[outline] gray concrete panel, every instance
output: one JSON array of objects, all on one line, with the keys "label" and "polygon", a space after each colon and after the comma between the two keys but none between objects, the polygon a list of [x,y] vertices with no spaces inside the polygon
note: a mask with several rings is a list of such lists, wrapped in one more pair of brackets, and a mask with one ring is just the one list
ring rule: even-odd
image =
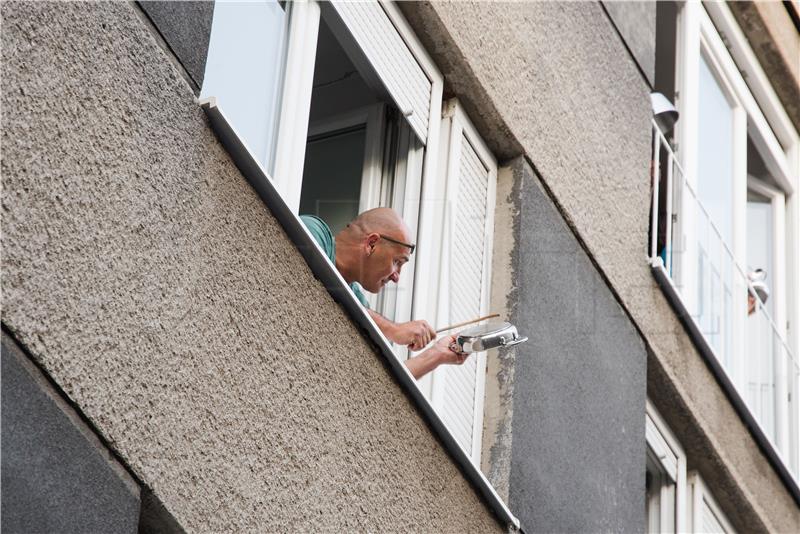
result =
[{"label": "gray concrete panel", "polygon": [[5,331],[2,335],[2,418],[2,493],[1,528],[4,533],[58,532],[62,533],[95,532],[135,533],[138,529],[140,503],[138,486],[80,419],[73,409],[67,405]]},{"label": "gray concrete panel", "polygon": [[140,1],[139,4],[156,27],[161,36],[168,45],[196,85],[196,90],[198,94],[203,82],[214,9],[214,1]]},{"label": "gray concrete panel", "polygon": [[513,305],[512,320],[531,340],[516,348],[510,502],[528,532],[640,532],[644,530],[644,473],[645,457],[644,414],[646,382],[646,352],[642,340],[586,254],[526,163],[519,160],[512,166],[517,187],[517,287],[518,301]]},{"label": "gray concrete panel", "polygon": [[646,77],[647,81],[651,87],[655,85],[656,20],[657,3],[652,1],[612,1],[602,2],[607,12],[639,67]]},{"label": "gray concrete panel", "polygon": [[209,128],[194,96],[130,3],[80,4],[70,3],[2,2],[2,88],[3,322],[184,529],[199,532],[374,531],[492,532],[502,529],[426,425],[372,347],[313,275],[293,244],[234,165]]}]

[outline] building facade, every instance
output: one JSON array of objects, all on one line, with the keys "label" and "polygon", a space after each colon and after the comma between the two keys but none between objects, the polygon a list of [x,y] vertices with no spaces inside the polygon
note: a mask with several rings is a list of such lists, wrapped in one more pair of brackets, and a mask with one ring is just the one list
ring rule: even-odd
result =
[{"label": "building facade", "polygon": [[[800,11],[795,3],[603,2],[218,2],[61,4],[5,1],[2,5],[2,523],[3,531],[269,531],[792,532],[800,531],[800,359],[800,204]],[[402,363],[410,353],[385,339],[299,221],[298,214],[317,214],[336,231],[362,210],[379,206],[395,207],[416,236],[417,250],[397,285],[370,299],[370,307],[396,322],[425,319],[438,328],[496,311],[530,338],[526,344],[476,355],[415,382]],[[653,116],[654,91],[677,107],[677,122]]]}]

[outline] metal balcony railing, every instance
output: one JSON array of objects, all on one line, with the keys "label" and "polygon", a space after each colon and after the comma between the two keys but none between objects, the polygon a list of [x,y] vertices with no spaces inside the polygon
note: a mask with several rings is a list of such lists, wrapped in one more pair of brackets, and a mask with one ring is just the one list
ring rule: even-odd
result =
[{"label": "metal balcony railing", "polygon": [[662,271],[684,308],[685,313],[702,336],[759,427],[795,480],[800,480],[798,465],[798,440],[800,436],[800,413],[798,407],[800,367],[785,338],[784,330],[774,322],[765,303],[759,298],[751,278],[737,259],[731,243],[726,242],[717,225],[701,202],[692,183],[698,182],[687,177],[666,138],[654,123],[653,129],[652,197],[649,254],[653,268]]}]

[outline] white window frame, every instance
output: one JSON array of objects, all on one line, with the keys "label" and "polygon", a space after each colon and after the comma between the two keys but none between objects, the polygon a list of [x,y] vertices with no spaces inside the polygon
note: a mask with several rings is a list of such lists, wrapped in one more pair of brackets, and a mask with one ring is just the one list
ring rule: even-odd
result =
[{"label": "white window frame", "polygon": [[[701,54],[711,59],[709,63],[723,88],[742,110],[735,119],[734,129],[738,132],[734,152],[740,160],[734,162],[735,181],[733,215],[733,250],[736,261],[746,266],[746,235],[745,220],[747,183],[746,150],[748,134],[764,157],[765,163],[785,195],[785,254],[783,259],[784,271],[782,291],[786,296],[782,318],[774,320],[795,355],[800,353],[800,240],[800,153],[800,138],[729,8],[725,3],[688,1],[682,4],[678,18],[678,45],[676,67],[676,103],[681,114],[676,129],[678,157],[690,185],[695,186],[698,161],[697,147],[699,80],[699,65]],[[731,365],[725,370],[742,392],[745,385],[745,314],[736,314]],[[681,297],[689,310],[697,310],[696,281],[686,273],[692,273],[697,256],[685,252],[675,275],[676,282],[684,287]],[[795,431],[790,435],[779,429],[776,446],[789,446],[780,450],[789,451],[787,466],[796,473],[800,463],[800,424],[795,423]],[[694,243],[692,234],[695,226],[688,199],[676,199],[682,211],[674,230],[684,239],[682,247],[686,251],[686,243]],[[792,403],[782,418],[800,422],[799,385],[796,376],[789,387],[792,391],[780,391],[780,395],[792,393]],[[734,291],[734,310],[746,310],[746,291]],[[776,420],[777,429],[787,428]]]},{"label": "white window frame", "polygon": [[297,214],[299,208],[305,156],[305,147],[308,135],[311,99],[316,51],[321,13],[319,3],[314,0],[289,2],[289,30],[283,82],[278,120],[273,182],[290,208]]},{"label": "white window frame", "polygon": [[[687,490],[686,456],[682,447],[648,398],[646,405],[645,421],[646,427],[646,439],[648,454],[654,455],[659,461],[663,474],[671,479],[674,490],[673,496],[669,494],[672,490],[666,485],[662,485],[659,503],[648,503],[649,513],[647,519],[650,528],[657,527],[656,532],[685,532],[687,512],[686,508]],[[649,507],[658,504],[658,511]],[[664,503],[668,505],[665,510]]]},{"label": "white window frame", "polygon": [[704,505],[710,510],[726,534],[735,534],[735,531],[727,518],[713,497],[710,491],[698,473],[694,471],[688,474],[687,479],[688,497],[689,527],[688,532],[695,534],[706,534],[702,525],[702,514]]}]

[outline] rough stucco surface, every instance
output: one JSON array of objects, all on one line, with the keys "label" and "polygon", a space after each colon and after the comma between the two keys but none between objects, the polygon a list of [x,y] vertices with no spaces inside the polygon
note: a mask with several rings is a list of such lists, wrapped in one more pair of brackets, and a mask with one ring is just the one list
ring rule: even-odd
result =
[{"label": "rough stucco surface", "polygon": [[3,321],[173,515],[188,531],[495,531],[501,529],[407,400],[377,355],[310,272],[297,250],[243,179],[209,130],[187,84],[179,76],[129,4],[2,3]]},{"label": "rough stucco surface", "polygon": [[794,24],[783,2],[731,2],[728,6],[744,32],[756,56],[767,76],[771,81],[776,93],[796,128],[800,131],[800,33]]},{"label": "rough stucco surface", "polygon": [[557,203],[644,336],[648,351],[648,393],[689,454],[690,467],[696,466],[738,531],[800,531],[800,510],[763,455],[699,355],[654,280],[646,260],[649,197],[650,121],[648,89],[600,6],[592,3],[521,3],[429,2],[403,4],[404,12],[443,71],[449,92],[465,101],[465,109],[481,109],[474,121],[498,155],[509,155],[520,145]]}]

